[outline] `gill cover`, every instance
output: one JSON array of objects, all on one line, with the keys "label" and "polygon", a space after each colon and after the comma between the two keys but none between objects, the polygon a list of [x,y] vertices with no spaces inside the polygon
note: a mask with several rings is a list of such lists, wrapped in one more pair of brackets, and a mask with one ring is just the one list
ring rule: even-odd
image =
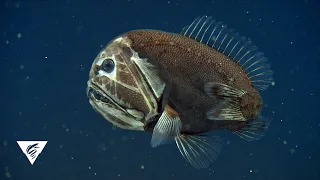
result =
[{"label": "gill cover", "polygon": [[116,126],[124,129],[139,130],[144,130],[145,121],[157,115],[158,113],[158,105],[157,98],[160,97],[165,86],[165,84],[157,74],[156,67],[147,62],[147,59],[142,59],[131,47],[131,40],[124,35],[123,35],[116,38],[103,49],[98,55],[92,65],[90,72],[88,84],[88,95],[92,106],[96,110],[110,122]]}]

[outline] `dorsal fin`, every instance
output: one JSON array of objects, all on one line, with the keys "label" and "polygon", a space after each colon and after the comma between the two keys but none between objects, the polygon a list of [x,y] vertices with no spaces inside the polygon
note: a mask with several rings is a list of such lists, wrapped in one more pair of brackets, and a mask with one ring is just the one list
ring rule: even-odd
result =
[{"label": "dorsal fin", "polygon": [[252,44],[252,41],[243,36],[241,36],[232,29],[230,29],[225,25],[221,22],[215,21],[209,16],[203,16],[197,18],[189,25],[183,28],[181,34],[185,36],[196,40],[213,48],[227,56],[231,59],[235,61],[246,71],[249,78],[253,86],[261,90],[265,90],[272,83],[273,79],[272,77],[273,73],[266,57],[264,57],[264,53],[258,51],[258,48]]}]

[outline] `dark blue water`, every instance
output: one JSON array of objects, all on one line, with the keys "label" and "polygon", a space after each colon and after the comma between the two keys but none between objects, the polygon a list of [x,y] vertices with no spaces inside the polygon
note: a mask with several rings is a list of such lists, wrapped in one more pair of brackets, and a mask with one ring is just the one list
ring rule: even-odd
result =
[{"label": "dark blue water", "polygon": [[[162,1],[115,0],[79,1],[74,0],[58,1],[31,0],[13,1],[1,1],[0,19],[1,99],[0,164],[1,162],[0,179],[29,180],[43,180],[134,179],[145,179],[162,180],[166,179],[265,180],[320,180],[320,174],[320,80],[320,45],[319,0],[260,0],[227,1],[223,0],[207,1],[176,0]],[[115,129],[91,108],[85,93],[87,79],[90,66],[100,49],[116,36],[128,30],[146,28],[178,32],[196,17],[203,15],[211,15],[215,19],[224,22],[242,34],[248,36],[268,56],[275,74],[275,85],[262,94],[266,105],[263,111],[264,116],[272,117],[271,125],[265,137],[257,141],[247,142],[228,132],[212,132],[212,135],[220,136],[230,143],[225,143],[218,159],[209,169],[197,170],[186,164],[174,144],[154,148],[150,147],[151,134]],[[32,167],[16,142],[17,140],[48,140],[47,145]]]}]

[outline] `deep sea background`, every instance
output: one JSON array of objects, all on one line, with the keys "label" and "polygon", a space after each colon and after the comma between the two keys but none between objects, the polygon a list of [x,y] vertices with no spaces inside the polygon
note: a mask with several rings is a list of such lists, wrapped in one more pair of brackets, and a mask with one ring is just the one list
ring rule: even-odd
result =
[{"label": "deep sea background", "polygon": [[[320,0],[169,0],[163,1],[143,0],[97,0],[93,1],[67,0],[36,0],[6,1],[2,0],[0,4],[0,68],[1,76],[0,141],[0,180],[27,180],[118,180],[141,179],[164,180],[174,179],[250,180],[320,180],[320,75],[320,22]],[[92,62],[102,47],[116,36],[129,30],[145,28],[162,30],[179,33],[182,27],[192,22],[196,16],[211,15],[215,19],[221,21],[252,40],[269,59],[275,74],[275,85],[262,93],[265,103],[262,115],[273,118],[266,136],[257,141],[247,142],[229,132],[214,132],[210,134],[223,137],[226,142],[217,161],[207,169],[198,170],[188,165],[179,153],[174,144],[153,148],[150,145],[151,134],[146,133],[126,131],[114,128],[91,108],[85,93],[89,70]],[[18,140],[47,140],[48,143],[32,167],[16,142]]]}]

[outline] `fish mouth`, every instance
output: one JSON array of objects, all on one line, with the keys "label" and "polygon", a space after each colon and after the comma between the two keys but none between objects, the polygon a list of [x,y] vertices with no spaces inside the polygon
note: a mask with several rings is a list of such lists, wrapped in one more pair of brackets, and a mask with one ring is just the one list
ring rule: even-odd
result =
[{"label": "fish mouth", "polygon": [[124,129],[143,131],[144,129],[144,114],[141,112],[133,109],[127,104],[123,102],[115,100],[109,95],[105,92],[97,85],[90,80],[86,83],[88,84],[86,92],[87,96],[92,107],[96,111],[103,116],[106,120],[110,122],[115,126]]},{"label": "fish mouth", "polygon": [[87,89],[87,97],[91,100],[98,102],[101,102],[107,105],[110,105],[115,106],[122,111],[126,113],[127,113],[126,108],[124,103],[118,102],[111,97],[108,93],[104,92],[102,88],[101,88],[97,85],[91,81],[89,79]]},{"label": "fish mouth", "polygon": [[103,91],[100,87],[94,84],[95,83],[88,82],[87,93],[87,97],[90,99],[94,98],[95,101],[100,101],[107,104],[112,104],[116,105],[117,103],[113,100],[112,99],[112,98],[105,93]]},{"label": "fish mouth", "polygon": [[87,94],[87,96],[89,99],[92,94],[93,96],[96,100],[99,100],[105,103],[112,103],[109,98],[108,98],[102,94],[98,91],[97,91],[91,87],[88,87]]}]

